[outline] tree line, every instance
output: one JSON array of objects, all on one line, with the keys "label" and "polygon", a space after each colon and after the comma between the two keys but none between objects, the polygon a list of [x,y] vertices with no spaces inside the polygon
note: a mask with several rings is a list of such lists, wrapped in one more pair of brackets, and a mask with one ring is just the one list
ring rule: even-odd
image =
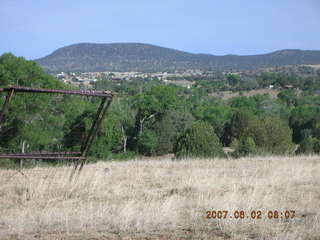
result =
[{"label": "tree line", "polygon": [[[249,155],[272,154],[308,154],[320,152],[320,97],[310,94],[306,91],[302,94],[292,89],[281,91],[276,99],[268,95],[259,95],[248,97],[240,96],[228,100],[224,100],[211,96],[207,91],[200,91],[196,86],[189,89],[169,84],[165,84],[158,80],[122,81],[120,85],[108,79],[99,81],[93,87],[98,90],[112,90],[117,94],[98,133],[97,137],[91,149],[90,156],[96,159],[116,159],[131,158],[138,154],[150,156],[174,153],[177,158],[192,157],[224,157],[223,147],[230,147],[233,151],[230,156],[237,157]],[[0,153],[47,151],[78,151],[87,134],[99,102],[91,97],[24,94],[15,94],[0,135]],[[15,56],[11,54],[5,54],[0,57],[0,86],[14,85],[61,89],[72,89],[73,87],[62,83],[50,75],[46,74],[36,63]],[[4,93],[0,103],[4,102]]]}]

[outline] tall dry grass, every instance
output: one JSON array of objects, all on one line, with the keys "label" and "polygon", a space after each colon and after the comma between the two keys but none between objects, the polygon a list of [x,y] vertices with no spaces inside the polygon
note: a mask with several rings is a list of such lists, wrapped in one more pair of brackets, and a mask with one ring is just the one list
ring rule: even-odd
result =
[{"label": "tall dry grass", "polygon": [[[13,170],[0,170],[0,239],[30,239],[34,238],[53,239],[61,238],[83,239],[87,236],[94,236],[98,239],[119,239],[130,236],[134,239],[143,239],[143,237],[152,236],[156,239],[178,238],[183,239],[320,239],[320,160],[319,156],[304,156],[302,157],[259,157],[234,160],[221,159],[172,161],[169,159],[157,161],[134,160],[126,162],[102,162],[85,166],[79,178],[70,183],[69,178],[71,167],[25,169],[20,172]],[[288,210],[296,210],[296,217],[291,219],[268,219],[264,215],[262,219],[233,219],[229,218],[217,220],[205,218],[207,210],[227,210],[231,213],[235,210],[243,210],[247,212],[254,210],[260,210],[264,213],[269,210]]]}]

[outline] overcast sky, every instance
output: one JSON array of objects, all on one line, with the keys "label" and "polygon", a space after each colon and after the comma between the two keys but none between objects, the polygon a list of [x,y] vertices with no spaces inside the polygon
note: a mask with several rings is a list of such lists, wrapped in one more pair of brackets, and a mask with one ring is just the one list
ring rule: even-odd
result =
[{"label": "overcast sky", "polygon": [[135,42],[148,43],[195,53],[208,53],[216,55],[235,54],[246,55],[264,53],[282,49],[305,49],[320,50],[320,0],[176,0],[49,0],[0,0],[0,54],[8,52],[31,59],[39,58],[49,54],[58,48],[80,42],[108,43],[117,42]]}]

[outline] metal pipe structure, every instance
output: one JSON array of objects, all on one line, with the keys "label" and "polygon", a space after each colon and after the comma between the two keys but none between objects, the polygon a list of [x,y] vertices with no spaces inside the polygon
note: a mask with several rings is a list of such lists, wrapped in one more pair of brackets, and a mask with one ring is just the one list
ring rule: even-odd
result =
[{"label": "metal pipe structure", "polygon": [[97,111],[96,116],[90,129],[89,133],[82,146],[80,152],[42,152],[22,153],[0,154],[0,159],[36,159],[59,160],[76,160],[75,171],[80,163],[79,172],[82,169],[84,164],[85,164],[88,153],[92,144],[103,119],[112,101],[114,94],[110,91],[79,90],[62,90],[52,89],[36,88],[16,86],[10,86],[6,88],[0,88],[0,92],[8,92],[6,99],[2,107],[0,114],[0,131],[5,120],[5,116],[9,108],[10,102],[12,98],[14,93],[40,93],[53,94],[74,95],[100,97],[102,98],[101,103]]},{"label": "metal pipe structure", "polygon": [[5,155],[5,154],[0,155],[0,159],[38,159],[45,160],[43,159],[50,160],[85,160],[85,157],[71,156],[44,156],[29,154],[27,153],[23,155],[9,154]]},{"label": "metal pipe structure", "polygon": [[0,113],[0,130],[1,130],[5,115],[8,110],[10,102],[14,93],[14,89],[9,89],[4,103],[2,109]]},{"label": "metal pipe structure", "polygon": [[14,90],[16,92],[24,92],[41,93],[45,93],[62,94],[73,95],[90,96],[103,97],[107,97],[112,98],[113,96],[112,92],[110,91],[106,91],[86,90],[61,90],[53,89],[35,88],[27,87],[13,86],[9,86],[11,87],[4,88],[0,88],[0,92],[4,91],[9,92],[10,90]]}]

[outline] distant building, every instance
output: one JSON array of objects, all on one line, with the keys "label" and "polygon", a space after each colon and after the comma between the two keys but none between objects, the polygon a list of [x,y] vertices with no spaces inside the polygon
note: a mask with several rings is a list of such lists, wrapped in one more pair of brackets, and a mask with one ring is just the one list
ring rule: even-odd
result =
[{"label": "distant building", "polygon": [[292,89],[293,87],[293,85],[284,85],[283,88],[288,89]]}]

